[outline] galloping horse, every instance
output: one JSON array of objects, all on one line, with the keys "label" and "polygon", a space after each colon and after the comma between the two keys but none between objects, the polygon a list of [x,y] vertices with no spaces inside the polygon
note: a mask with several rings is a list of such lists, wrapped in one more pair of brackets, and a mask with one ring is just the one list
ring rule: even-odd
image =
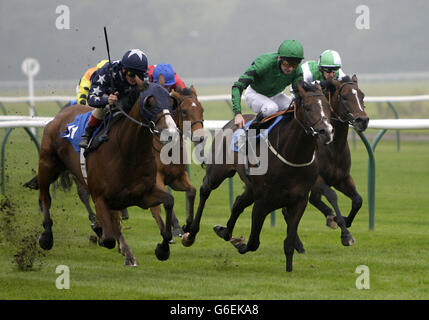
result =
[{"label": "galloping horse", "polygon": [[[160,140],[158,135],[154,135],[153,140],[153,146],[155,158],[157,166],[157,177],[156,182],[159,188],[166,190],[166,184],[176,191],[185,191],[188,202],[187,223],[191,224],[194,213],[194,203],[196,192],[195,187],[191,185],[188,173],[186,169],[186,164],[180,163],[163,164],[161,160],[160,153],[163,144]],[[198,99],[195,88],[192,85],[190,88],[178,89],[170,94],[178,101],[177,107],[174,111],[174,120],[180,132],[183,132],[184,121],[189,121],[191,132],[190,139],[196,144],[200,143],[204,140],[204,135],[194,136],[195,133],[200,133],[203,128],[203,108]],[[73,176],[75,182],[77,187],[77,192],[88,213],[88,218],[92,222],[91,227],[100,238],[102,229],[90,205],[88,188],[86,184],[81,184],[77,178]],[[161,231],[164,229],[164,223],[160,215],[161,211],[160,206],[149,208]],[[181,236],[183,231],[179,224],[174,211],[174,209],[172,213],[173,236]],[[28,182],[23,185],[33,189],[38,189],[37,180],[37,175]],[[180,158],[183,159],[183,141],[180,139]],[[61,184],[67,188],[71,186],[71,181],[66,180]],[[159,82],[162,86],[162,74]],[[125,208],[121,214],[127,213]]]},{"label": "galloping horse", "polygon": [[[228,164],[207,164],[206,173],[200,191],[200,201],[197,213],[192,225],[185,227],[185,234],[182,239],[184,246],[191,246],[198,232],[202,213],[206,202],[212,190],[216,189],[227,177],[232,177],[237,171],[245,186],[245,192],[236,198],[226,227],[215,226],[214,229],[218,236],[227,241],[231,241],[233,229],[238,218],[245,208],[253,203],[251,233],[247,245],[241,241],[232,242],[241,254],[251,251],[255,251],[259,246],[259,237],[266,215],[276,209],[285,207],[284,217],[287,224],[287,236],[284,242],[284,250],[286,258],[286,271],[292,271],[292,262],[297,232],[297,227],[307,205],[309,192],[317,177],[317,164],[314,160],[317,138],[324,144],[332,142],[333,128],[329,122],[330,114],[329,104],[321,89],[320,85],[311,85],[300,81],[298,88],[300,97],[295,104],[295,112],[293,121],[284,118],[274,127],[265,143],[269,144],[271,152],[268,152],[267,172],[262,175],[247,175],[245,165],[236,163]],[[224,128],[237,129],[232,120]],[[211,157],[214,157],[216,141],[213,141]],[[227,143],[222,147],[225,152],[231,152]],[[245,120],[249,121],[254,116],[245,114]],[[237,152],[233,157],[237,160]],[[260,145],[265,141],[261,138]],[[273,148],[277,145],[278,151]]]},{"label": "galloping horse", "polygon": [[[166,164],[161,161],[161,150],[162,144],[155,136],[153,145],[157,168],[156,184],[159,189],[166,190],[166,185],[170,186],[173,190],[180,191],[186,191],[186,195],[188,202],[187,223],[191,223],[194,215],[194,204],[196,192],[195,187],[191,185],[188,173],[186,169],[186,164],[181,161],[178,163],[172,163]],[[176,110],[174,120],[180,131],[188,134],[184,130],[184,122],[188,120],[191,132],[190,139],[196,144],[200,143],[204,140],[203,127],[203,108],[198,100],[195,88],[192,85],[190,88],[186,88],[177,91],[173,91],[172,94],[178,101],[178,106]],[[160,206],[149,208],[161,231],[164,229],[164,223],[160,215],[161,211]],[[173,209],[173,235],[181,235],[183,232],[178,223]],[[183,159],[184,155],[183,141],[180,139],[180,159]],[[193,135],[199,133],[194,137]]]},{"label": "galloping horse", "polygon": [[[145,209],[158,205],[162,202],[166,211],[166,226],[162,232],[163,242],[157,245],[155,252],[158,259],[165,260],[169,258],[169,242],[172,238],[171,229],[171,216],[174,203],[174,199],[169,193],[159,189],[155,184],[156,174],[156,166],[152,149],[153,143],[153,134],[158,133],[162,130],[168,130],[171,137],[177,139],[178,133],[177,128],[171,116],[172,107],[176,102],[163,87],[155,84],[138,81],[139,91],[130,96],[131,108],[127,116],[115,122],[111,127],[108,140],[100,145],[96,151],[88,154],[86,158],[88,188],[95,205],[96,214],[102,228],[101,244],[109,249],[113,248],[118,240],[121,252],[125,257],[125,265],[137,265],[136,261],[120,230],[119,211],[127,207],[135,205]],[[69,171],[78,179],[81,184],[85,184],[80,164],[79,155],[68,141],[60,137],[60,133],[64,132],[68,124],[72,122],[76,116],[93,110],[89,107],[77,105],[72,108],[65,108],[45,127],[40,150],[38,178],[39,196],[39,206],[44,215],[43,227],[44,231],[39,239],[39,245],[47,251],[53,247],[52,220],[50,216],[51,197],[49,191],[50,184],[56,180],[60,174]]]},{"label": "galloping horse", "polygon": [[[364,93],[359,89],[357,77],[355,75],[351,78],[347,76],[340,81],[336,80],[329,81],[327,86],[328,94],[331,98],[332,115],[331,119],[334,129],[334,135],[333,142],[327,146],[321,147],[320,142],[317,149],[316,156],[319,166],[319,174],[315,184],[312,188],[309,201],[325,215],[327,220],[327,225],[334,229],[339,226],[341,230],[342,245],[347,246],[352,245],[355,241],[347,229],[351,225],[356,214],[362,205],[362,198],[358,193],[354,181],[350,174],[351,162],[351,157],[347,139],[348,135],[349,125],[352,125],[355,130],[362,133],[367,127],[369,119],[364,109]],[[352,200],[352,207],[348,217],[343,217],[338,206],[336,192],[330,188],[334,187]],[[332,210],[320,199],[323,194],[334,209],[336,215],[335,217]]]}]

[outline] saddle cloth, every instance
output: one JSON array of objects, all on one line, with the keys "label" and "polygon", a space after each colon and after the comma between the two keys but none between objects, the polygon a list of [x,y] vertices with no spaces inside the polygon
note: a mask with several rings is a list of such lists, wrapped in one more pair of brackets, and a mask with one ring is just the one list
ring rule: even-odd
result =
[{"label": "saddle cloth", "polygon": [[[253,119],[246,123],[245,128],[241,129],[241,128],[235,131],[231,140],[231,142],[230,147],[232,151],[238,152],[240,148],[240,146],[244,143],[246,143],[246,131],[254,120],[255,119]],[[262,137],[266,138],[272,129],[283,119],[283,115],[279,115],[275,120],[269,127],[260,132],[256,137],[257,138]]]},{"label": "saddle cloth", "polygon": [[[65,131],[61,134],[61,138],[68,140],[72,145],[74,149],[77,153],[80,153],[80,149],[79,144],[83,133],[91,115],[92,111],[77,115],[72,122],[67,125]],[[105,120],[94,130],[93,137],[97,135],[104,126],[104,124],[107,119],[109,115],[107,115]]]}]

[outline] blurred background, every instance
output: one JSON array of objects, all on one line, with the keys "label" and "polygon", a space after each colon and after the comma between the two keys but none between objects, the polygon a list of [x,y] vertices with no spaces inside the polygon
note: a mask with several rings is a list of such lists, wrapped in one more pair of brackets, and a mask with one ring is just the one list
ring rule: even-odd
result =
[{"label": "blurred background", "polygon": [[[89,1],[28,1],[20,0],[10,1],[0,0],[0,37],[1,49],[0,82],[26,80],[21,70],[21,64],[25,57],[33,57],[40,62],[41,68],[37,80],[66,80],[77,81],[85,70],[107,56],[102,26],[107,26],[112,59],[120,59],[128,48],[140,48],[147,54],[150,64],[165,62],[171,63],[180,76],[189,81],[204,83],[208,82],[229,85],[245,71],[255,57],[263,53],[276,51],[280,43],[286,39],[297,39],[304,45],[306,59],[317,59],[321,52],[328,48],[336,50],[341,54],[345,71],[373,79],[406,77],[429,78],[429,69],[427,55],[429,44],[426,30],[429,2],[424,0],[410,1],[399,0],[357,1],[333,0],[329,1],[251,0],[222,0],[212,1],[190,0],[175,1],[159,0],[137,0],[110,2],[97,0]],[[57,29],[56,22],[62,12],[56,13],[57,7],[62,5],[69,7],[69,29]],[[358,29],[361,13],[356,12],[360,5],[365,5],[369,10],[368,29]],[[384,78],[379,74],[388,74]]]}]

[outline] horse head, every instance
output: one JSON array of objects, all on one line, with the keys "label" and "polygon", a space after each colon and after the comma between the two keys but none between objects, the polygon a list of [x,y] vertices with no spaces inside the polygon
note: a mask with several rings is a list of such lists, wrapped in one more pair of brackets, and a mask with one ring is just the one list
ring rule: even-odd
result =
[{"label": "horse head", "polygon": [[[178,102],[178,106],[176,110],[176,123],[183,132],[183,124],[186,120],[190,126],[191,132],[191,136],[189,137],[196,145],[204,141],[204,136],[205,138],[203,123],[204,123],[203,114],[204,110],[202,106],[198,100],[197,95],[195,88],[192,85],[190,88],[178,89],[177,91],[173,90],[171,94]],[[185,136],[188,132],[184,132]]]},{"label": "horse head", "polygon": [[331,96],[331,104],[335,118],[338,121],[352,125],[356,131],[361,132],[365,131],[368,125],[369,118],[364,109],[364,93],[359,89],[356,75],[352,75],[354,76],[351,78],[347,76],[340,81],[334,79],[327,82],[327,87]]},{"label": "horse head", "polygon": [[306,133],[319,138],[322,143],[327,144],[331,143],[333,139],[333,128],[330,122],[331,113],[328,101],[323,93],[320,84],[309,84],[301,80],[297,85],[299,94],[298,101],[295,108],[295,119],[299,122]]},{"label": "horse head", "polygon": [[143,88],[140,92],[139,101],[139,109],[140,117],[144,126],[148,127],[151,132],[161,136],[160,141],[164,144],[168,142],[173,142],[175,143],[179,141],[179,131],[172,117],[173,109],[176,108],[177,101],[172,97],[170,95],[168,91],[160,85],[153,83],[145,83]]}]

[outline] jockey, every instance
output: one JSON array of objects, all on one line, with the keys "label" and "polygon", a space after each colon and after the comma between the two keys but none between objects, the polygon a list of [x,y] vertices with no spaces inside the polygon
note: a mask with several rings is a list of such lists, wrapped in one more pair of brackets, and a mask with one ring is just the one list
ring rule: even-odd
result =
[{"label": "jockey", "polygon": [[310,60],[300,65],[301,70],[302,68],[303,80],[306,82],[311,83],[315,81],[321,82],[327,80],[336,79],[340,80],[346,75],[341,69],[342,64],[340,56],[337,51],[331,50],[325,50],[319,57],[318,61]]},{"label": "jockey", "polygon": [[245,122],[241,112],[241,98],[243,91],[247,88],[244,95],[246,103],[254,112],[258,113],[251,127],[257,127],[261,120],[265,117],[287,108],[292,100],[282,92],[289,85],[295,87],[299,80],[303,80],[301,69],[298,67],[304,57],[302,44],[295,40],[285,40],[279,47],[277,52],[273,53],[262,54],[256,58],[242,76],[232,85],[232,99],[235,124],[240,128],[244,128]]},{"label": "jockey", "polygon": [[[88,104],[96,109],[92,113],[86,127],[79,146],[82,148],[87,148],[93,132],[102,121],[106,113],[106,105],[114,106],[118,99],[128,94],[137,84],[135,77],[137,76],[143,81],[147,71],[148,62],[145,53],[138,49],[131,49],[126,52],[121,60],[113,61],[111,64],[113,80],[111,78],[109,69],[110,63],[106,64],[98,70],[95,71],[91,78],[91,85],[89,93]],[[114,88],[110,88],[112,81]]]},{"label": "jockey", "polygon": [[184,82],[182,80],[177,74],[174,70],[171,64],[165,63],[160,63],[162,64],[152,65],[148,67],[148,71],[149,80],[152,82],[158,83],[160,74],[163,74],[165,81],[165,88],[170,92],[176,88],[183,89],[186,87]]},{"label": "jockey", "polygon": [[105,65],[108,61],[109,60],[102,60],[94,67],[90,68],[86,71],[81,79],[77,88],[77,103],[83,105],[87,105],[88,94],[91,86],[91,77],[95,71],[99,69]]}]

